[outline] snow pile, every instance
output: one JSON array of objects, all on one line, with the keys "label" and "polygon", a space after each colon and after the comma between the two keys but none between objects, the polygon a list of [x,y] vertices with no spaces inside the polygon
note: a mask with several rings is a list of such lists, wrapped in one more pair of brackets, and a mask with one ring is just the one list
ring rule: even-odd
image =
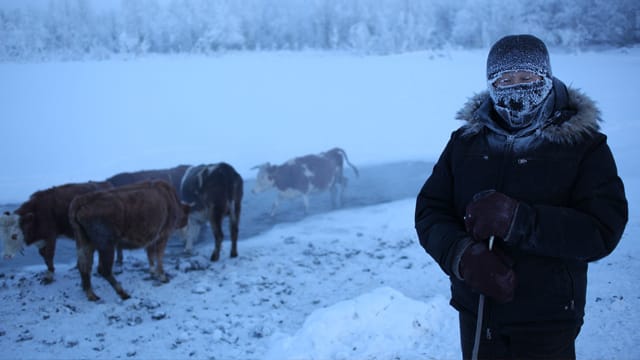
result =
[{"label": "snow pile", "polygon": [[451,333],[457,331],[456,317],[450,312],[441,312],[448,305],[447,300],[440,294],[425,302],[416,301],[389,287],[381,287],[356,298],[340,302],[327,308],[314,311],[306,320],[301,330],[292,336],[279,339],[264,359],[271,360],[298,359],[406,359],[414,357],[418,348],[429,354],[448,354],[455,358],[449,343],[442,344],[438,340],[438,333]]}]

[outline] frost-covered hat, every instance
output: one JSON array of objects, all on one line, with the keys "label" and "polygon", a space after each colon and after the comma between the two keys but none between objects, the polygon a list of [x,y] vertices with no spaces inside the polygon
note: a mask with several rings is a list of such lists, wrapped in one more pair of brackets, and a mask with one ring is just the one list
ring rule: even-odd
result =
[{"label": "frost-covered hat", "polygon": [[512,35],[506,36],[497,41],[492,47],[487,58],[487,80],[496,79],[500,74],[505,72],[523,70],[533,72],[541,76],[549,78],[552,76],[548,50],[544,43],[534,35]]}]

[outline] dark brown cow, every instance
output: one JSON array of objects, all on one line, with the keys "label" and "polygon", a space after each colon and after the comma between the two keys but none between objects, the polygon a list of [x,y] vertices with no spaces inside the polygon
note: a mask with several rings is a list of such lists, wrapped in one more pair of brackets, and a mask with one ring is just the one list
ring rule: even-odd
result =
[{"label": "dark brown cow", "polygon": [[49,283],[53,281],[54,267],[53,261],[55,252],[57,238],[63,236],[73,239],[73,233],[69,222],[68,213],[69,206],[74,197],[97,190],[111,188],[109,182],[89,182],[85,183],[72,183],[54,187],[33,193],[30,198],[11,214],[6,213],[0,217],[0,233],[3,237],[5,258],[11,258],[26,246],[35,244],[39,248],[39,252],[45,262],[48,269],[43,278],[43,283]]},{"label": "dark brown cow", "polygon": [[118,187],[144,181],[157,180],[162,180],[166,181],[174,187],[178,191],[180,187],[184,173],[189,167],[189,165],[181,165],[167,169],[147,170],[132,172],[126,172],[117,174],[105,180],[109,182],[115,187]]},{"label": "dark brown cow", "polygon": [[188,248],[199,233],[202,226],[208,220],[211,226],[215,241],[215,247],[210,259],[214,261],[219,260],[221,245],[223,238],[222,221],[225,216],[229,217],[232,247],[231,248],[231,257],[238,257],[237,243],[239,228],[239,219],[241,211],[241,203],[243,195],[243,179],[230,164],[222,162],[215,164],[194,166],[188,169],[183,179],[181,189],[183,201],[192,206],[186,238]]},{"label": "dark brown cow", "polygon": [[267,163],[254,168],[259,168],[253,193],[262,192],[275,187],[278,191],[278,195],[272,207],[271,215],[274,215],[281,199],[302,196],[304,203],[304,211],[308,213],[309,203],[308,195],[315,191],[331,190],[331,199],[333,207],[337,207],[337,192],[340,191],[340,207],[343,202],[343,194],[347,181],[343,174],[343,160],[351,167],[357,177],[359,173],[356,167],[350,163],[345,151],[339,148],[335,148],[317,155],[308,155],[292,159],[281,165],[273,165]]},{"label": "dark brown cow", "polygon": [[188,217],[189,208],[181,203],[174,188],[166,182],[161,180],[134,184],[78,196],[72,202],[69,209],[69,217],[74,232],[78,254],[78,268],[81,276],[82,286],[89,300],[94,301],[99,299],[91,287],[91,273],[94,251],[98,250],[99,256],[98,273],[106,279],[123,300],[130,297],[115,278],[112,272],[115,246],[120,246],[128,249],[145,248],[152,273],[160,280],[164,282],[168,281],[163,268],[164,251],[170,234],[176,229],[186,226]]}]

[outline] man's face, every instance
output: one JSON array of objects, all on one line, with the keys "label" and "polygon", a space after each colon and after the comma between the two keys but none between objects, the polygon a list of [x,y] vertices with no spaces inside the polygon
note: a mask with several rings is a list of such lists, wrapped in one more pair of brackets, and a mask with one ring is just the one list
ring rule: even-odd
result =
[{"label": "man's face", "polygon": [[526,71],[515,71],[504,73],[493,82],[493,86],[497,88],[511,86],[519,84],[530,83],[537,81],[542,80],[542,77],[532,72]]}]

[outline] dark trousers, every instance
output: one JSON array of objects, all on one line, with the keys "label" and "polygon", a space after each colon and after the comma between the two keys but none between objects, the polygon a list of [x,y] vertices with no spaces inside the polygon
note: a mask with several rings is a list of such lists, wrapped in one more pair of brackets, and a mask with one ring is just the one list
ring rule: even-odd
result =
[{"label": "dark trousers", "polygon": [[[483,324],[478,355],[478,359],[571,359],[575,359],[575,341],[581,328],[582,322],[547,322],[543,323],[532,323],[502,326]],[[463,359],[471,359],[474,345],[476,326],[476,317],[472,314],[461,312],[459,314],[461,343]]]}]

